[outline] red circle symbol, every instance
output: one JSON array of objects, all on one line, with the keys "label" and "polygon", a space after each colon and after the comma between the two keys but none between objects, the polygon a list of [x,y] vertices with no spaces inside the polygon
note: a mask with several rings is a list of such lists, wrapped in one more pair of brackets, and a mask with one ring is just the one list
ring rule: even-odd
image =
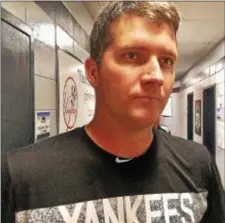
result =
[{"label": "red circle symbol", "polygon": [[78,111],[78,94],[76,84],[73,78],[72,77],[68,77],[65,82],[64,86],[63,95],[63,115],[65,124],[67,128],[67,130],[69,129],[73,129],[75,125]]}]

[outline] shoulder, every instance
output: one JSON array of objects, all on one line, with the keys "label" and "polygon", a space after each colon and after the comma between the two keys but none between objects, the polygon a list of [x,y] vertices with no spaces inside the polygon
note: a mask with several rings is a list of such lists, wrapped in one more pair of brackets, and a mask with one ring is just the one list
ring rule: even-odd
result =
[{"label": "shoulder", "polygon": [[[4,202],[10,202],[12,197],[12,192],[17,204],[16,210],[29,208],[39,204],[51,202],[52,194],[49,190],[52,190],[53,184],[56,191],[62,190],[69,185],[68,174],[70,174],[70,180],[74,175],[74,170],[78,169],[82,173],[85,169],[85,165],[83,165],[86,153],[84,148],[85,144],[83,137],[84,129],[79,127],[78,129],[53,137],[37,142],[37,143],[2,154],[2,193],[4,193]],[[36,199],[40,199],[40,202]]]},{"label": "shoulder", "polygon": [[166,165],[168,169],[174,170],[181,175],[188,181],[193,183],[193,185],[198,185],[199,188],[209,188],[210,179],[212,176],[212,158],[207,148],[202,144],[171,135],[162,131],[158,130],[156,134],[157,138],[158,147],[158,152],[160,161]]},{"label": "shoulder", "polygon": [[199,165],[205,163],[203,164],[208,165],[211,161],[211,156],[207,148],[203,145],[199,143],[175,136],[169,134],[165,132],[158,130],[156,130],[156,135],[158,139],[158,141],[163,150],[164,151],[173,155],[173,156],[182,158],[187,161],[191,163],[196,163],[197,161]]},{"label": "shoulder", "polygon": [[59,162],[63,162],[66,157],[70,156],[70,154],[75,152],[79,150],[82,146],[82,142],[83,128],[79,128],[72,131],[65,133],[49,138],[40,141],[21,148],[16,149],[12,151],[2,154],[1,158],[3,163],[2,170],[4,172],[11,175],[13,180],[17,179],[19,181],[21,176],[25,173],[32,176],[34,172],[42,171],[48,167],[52,170],[55,169]]},{"label": "shoulder", "polygon": [[77,129],[64,133],[48,138],[38,141],[36,143],[28,145],[27,146],[15,149],[5,154],[9,156],[19,155],[27,152],[30,153],[37,152],[35,153],[46,152],[57,151],[57,150],[62,148],[63,146],[67,145],[67,146],[74,142],[79,142],[82,136],[83,132],[83,128],[77,128]]}]

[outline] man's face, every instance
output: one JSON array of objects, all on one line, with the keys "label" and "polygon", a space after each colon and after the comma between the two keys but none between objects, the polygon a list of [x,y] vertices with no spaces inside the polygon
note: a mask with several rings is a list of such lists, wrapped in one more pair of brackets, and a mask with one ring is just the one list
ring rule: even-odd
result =
[{"label": "man's face", "polygon": [[155,23],[141,17],[129,15],[125,15],[112,24],[110,31],[113,38],[112,42],[107,48],[102,56],[101,65],[97,72],[97,85],[95,86],[97,99],[102,109],[111,114],[115,119],[132,124],[145,126],[154,125],[158,120],[167,102],[169,96],[172,90],[175,75],[174,72],[174,66],[177,56],[176,38],[174,33],[168,25],[164,24]]}]

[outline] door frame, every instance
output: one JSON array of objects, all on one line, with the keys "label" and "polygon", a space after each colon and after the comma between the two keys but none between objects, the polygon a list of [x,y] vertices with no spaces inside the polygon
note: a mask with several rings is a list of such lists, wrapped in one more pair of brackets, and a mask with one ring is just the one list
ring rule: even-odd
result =
[{"label": "door frame", "polygon": [[[212,84],[208,86],[203,88],[202,95],[202,120],[203,118],[202,123],[203,132],[202,130],[203,134],[202,135],[202,143],[204,143],[204,91],[210,88],[214,88],[215,90],[214,100],[215,104],[215,109],[216,107],[216,93],[217,95],[216,87],[216,83]],[[216,157],[216,144],[217,140],[216,131],[216,120],[217,122],[216,115],[216,110],[215,112],[214,119],[214,123],[215,133],[214,131],[215,136],[214,145],[215,145],[214,152],[215,157],[214,158]]]},{"label": "door frame", "polygon": [[34,143],[35,135],[35,109],[34,104],[35,100],[34,89],[34,40],[33,35],[32,28],[12,14],[2,7],[1,8],[1,23],[2,21],[4,22],[21,32],[27,36],[28,36],[29,40],[29,46],[30,58],[29,62],[30,74],[30,86],[32,90],[31,89],[30,96],[30,101],[29,101],[32,111],[32,116],[31,114],[32,120],[31,119],[32,124],[31,133],[33,137],[32,138],[32,143]]},{"label": "door frame", "polygon": [[193,115],[192,122],[192,131],[193,139],[191,140],[194,140],[194,91],[193,91],[189,93],[188,93],[186,98],[187,100],[187,140],[188,138],[188,97],[189,95],[193,95],[193,100],[192,107],[193,105],[192,111]]}]

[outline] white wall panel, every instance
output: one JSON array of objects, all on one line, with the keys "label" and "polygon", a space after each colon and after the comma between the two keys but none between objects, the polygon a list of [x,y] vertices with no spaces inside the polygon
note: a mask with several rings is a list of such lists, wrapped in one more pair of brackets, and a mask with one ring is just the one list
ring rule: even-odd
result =
[{"label": "white wall panel", "polygon": [[37,41],[36,41],[34,45],[34,69],[35,74],[39,75],[52,79],[56,79],[55,57],[55,51],[49,47]]},{"label": "white wall panel", "polygon": [[3,8],[4,8],[12,14],[15,15],[15,16],[23,21],[26,21],[26,16],[25,5],[25,1],[18,2],[14,1],[15,2],[11,1],[2,1],[1,4]]},{"label": "white wall panel", "polygon": [[48,109],[51,110],[51,109],[55,110],[56,108],[56,83],[54,80],[50,80],[46,78],[35,75],[35,110],[44,110]]}]

